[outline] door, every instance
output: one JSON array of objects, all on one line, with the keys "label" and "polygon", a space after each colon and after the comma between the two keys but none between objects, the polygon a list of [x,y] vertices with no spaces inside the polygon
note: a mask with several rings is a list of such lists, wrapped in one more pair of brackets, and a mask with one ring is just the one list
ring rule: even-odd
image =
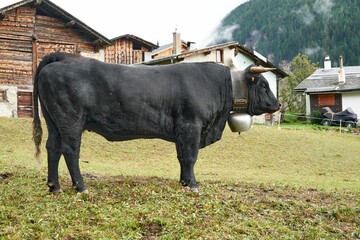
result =
[{"label": "door", "polygon": [[33,107],[32,96],[32,92],[26,91],[18,91],[17,95],[18,103],[18,117],[33,117]]}]

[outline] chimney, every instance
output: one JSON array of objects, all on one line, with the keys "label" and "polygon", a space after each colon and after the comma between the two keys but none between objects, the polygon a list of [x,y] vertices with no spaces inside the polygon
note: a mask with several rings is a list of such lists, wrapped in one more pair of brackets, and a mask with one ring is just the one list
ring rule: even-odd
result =
[{"label": "chimney", "polygon": [[189,42],[191,41],[187,42],[187,51],[190,51],[194,49],[195,43],[196,42]]},{"label": "chimney", "polygon": [[324,68],[325,70],[330,69],[331,69],[331,61],[329,56],[326,56],[324,62]]},{"label": "chimney", "polygon": [[175,32],[173,34],[173,54],[180,54],[181,52],[181,42],[180,33],[177,32],[175,28]]},{"label": "chimney", "polygon": [[345,84],[345,72],[343,66],[343,59],[341,55],[340,55],[339,59],[340,69],[339,67],[338,78],[338,83],[341,84]]}]

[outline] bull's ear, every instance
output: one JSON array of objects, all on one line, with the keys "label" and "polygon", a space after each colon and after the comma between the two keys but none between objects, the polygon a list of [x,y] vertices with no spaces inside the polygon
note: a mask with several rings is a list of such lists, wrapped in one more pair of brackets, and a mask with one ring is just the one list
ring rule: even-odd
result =
[{"label": "bull's ear", "polygon": [[254,75],[250,75],[250,79],[248,79],[248,83],[251,84],[257,84],[258,83],[260,78],[258,74],[252,74]]},{"label": "bull's ear", "polygon": [[249,65],[245,70],[245,77],[246,81],[249,86],[255,84],[259,81],[259,73],[256,72],[256,69],[257,71],[259,67],[256,67],[256,65]]}]

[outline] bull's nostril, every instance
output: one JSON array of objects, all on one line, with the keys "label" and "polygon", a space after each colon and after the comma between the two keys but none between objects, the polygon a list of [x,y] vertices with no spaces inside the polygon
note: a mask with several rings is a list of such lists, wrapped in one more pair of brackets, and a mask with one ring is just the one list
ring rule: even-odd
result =
[{"label": "bull's nostril", "polygon": [[279,105],[280,108],[282,106],[280,102]]}]

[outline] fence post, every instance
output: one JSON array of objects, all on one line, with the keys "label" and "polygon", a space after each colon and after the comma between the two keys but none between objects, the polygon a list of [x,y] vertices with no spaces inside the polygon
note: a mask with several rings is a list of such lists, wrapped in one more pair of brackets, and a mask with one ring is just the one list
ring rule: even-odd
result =
[{"label": "fence post", "polygon": [[282,112],[280,112],[278,118],[278,129],[281,129],[280,124],[282,117]]},{"label": "fence post", "polygon": [[340,118],[340,133],[342,133],[342,120]]}]

